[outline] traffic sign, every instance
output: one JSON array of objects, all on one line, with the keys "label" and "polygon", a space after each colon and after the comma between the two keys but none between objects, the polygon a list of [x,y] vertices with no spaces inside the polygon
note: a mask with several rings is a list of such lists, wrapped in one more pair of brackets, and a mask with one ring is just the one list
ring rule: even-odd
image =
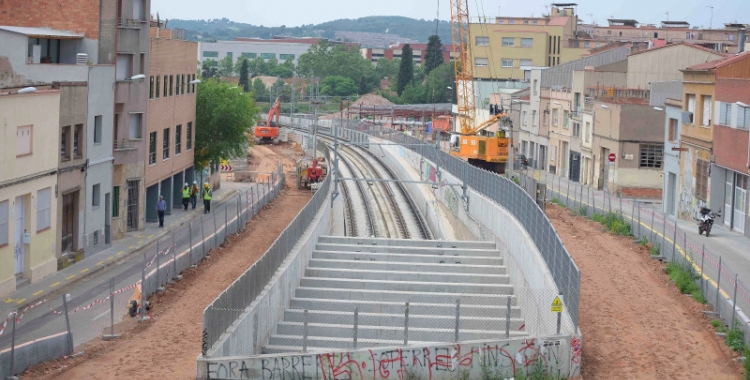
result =
[{"label": "traffic sign", "polygon": [[608,160],[611,162],[615,162],[616,158],[616,155],[614,153],[610,153],[608,156]]},{"label": "traffic sign", "polygon": [[551,312],[556,313],[561,313],[563,312],[563,308],[562,295],[557,295],[552,302],[551,307]]},{"label": "traffic sign", "polygon": [[233,170],[232,166],[228,165],[221,165],[220,168],[221,171],[231,171]]}]

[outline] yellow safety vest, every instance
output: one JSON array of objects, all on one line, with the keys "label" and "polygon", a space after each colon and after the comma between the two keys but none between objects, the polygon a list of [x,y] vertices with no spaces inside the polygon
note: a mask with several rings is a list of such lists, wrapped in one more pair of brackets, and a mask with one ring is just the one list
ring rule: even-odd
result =
[{"label": "yellow safety vest", "polygon": [[184,188],[182,191],[183,198],[190,198],[190,189],[188,188]]},{"label": "yellow safety vest", "polygon": [[211,192],[211,188],[204,188],[204,200],[209,200],[209,202],[212,198]]}]

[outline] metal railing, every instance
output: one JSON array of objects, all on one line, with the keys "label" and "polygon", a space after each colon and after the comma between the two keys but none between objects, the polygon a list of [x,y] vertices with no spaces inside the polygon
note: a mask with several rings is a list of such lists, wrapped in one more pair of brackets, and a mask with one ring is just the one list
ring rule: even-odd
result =
[{"label": "metal railing", "polygon": [[122,140],[115,140],[113,143],[113,148],[115,151],[122,150],[129,150],[136,149],[136,140],[124,139],[120,139]]}]

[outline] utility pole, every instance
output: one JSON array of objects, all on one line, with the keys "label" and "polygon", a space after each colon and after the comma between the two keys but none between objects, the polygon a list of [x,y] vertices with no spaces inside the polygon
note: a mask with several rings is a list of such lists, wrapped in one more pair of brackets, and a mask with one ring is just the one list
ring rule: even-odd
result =
[{"label": "utility pole", "polygon": [[707,6],[705,7],[710,8],[711,11],[710,16],[709,29],[712,29],[713,10],[715,8],[712,6]]}]

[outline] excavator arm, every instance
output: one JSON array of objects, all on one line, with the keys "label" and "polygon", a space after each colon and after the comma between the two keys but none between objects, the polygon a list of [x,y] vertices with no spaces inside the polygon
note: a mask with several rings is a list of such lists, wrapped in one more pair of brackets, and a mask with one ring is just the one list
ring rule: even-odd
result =
[{"label": "excavator arm", "polygon": [[270,126],[277,126],[280,114],[280,98],[277,98],[276,101],[272,107],[270,108],[267,119]]}]

